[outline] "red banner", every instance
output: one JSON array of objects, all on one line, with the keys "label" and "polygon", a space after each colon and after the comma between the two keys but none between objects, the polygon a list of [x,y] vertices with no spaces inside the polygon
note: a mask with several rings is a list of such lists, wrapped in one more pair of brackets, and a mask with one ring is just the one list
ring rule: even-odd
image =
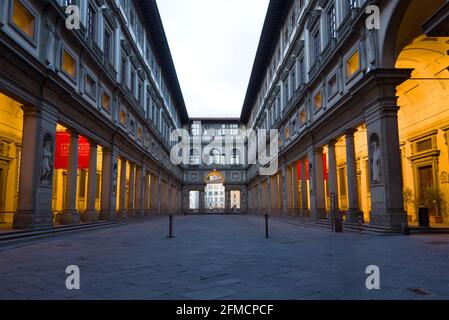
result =
[{"label": "red banner", "polygon": [[[69,152],[70,142],[70,134],[64,131],[61,131],[56,134],[55,158],[54,169],[67,169],[68,167]],[[78,169],[88,169],[89,165],[90,145],[87,139],[79,135],[78,148]]]},{"label": "red banner", "polygon": [[[327,159],[326,154],[323,153],[323,176],[324,180],[327,180],[328,178]],[[298,180],[302,179],[301,178],[301,168],[300,161],[298,161],[297,164],[297,170]],[[307,159],[305,164],[306,170],[306,179],[309,180],[309,162]]]}]

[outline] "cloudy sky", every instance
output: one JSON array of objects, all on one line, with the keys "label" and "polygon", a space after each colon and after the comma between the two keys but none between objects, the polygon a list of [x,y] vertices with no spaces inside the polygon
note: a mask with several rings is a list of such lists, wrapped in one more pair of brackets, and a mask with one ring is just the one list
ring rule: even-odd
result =
[{"label": "cloudy sky", "polygon": [[240,116],[240,114],[265,17],[269,0],[157,0],[158,5],[189,114],[192,117],[199,117]]}]

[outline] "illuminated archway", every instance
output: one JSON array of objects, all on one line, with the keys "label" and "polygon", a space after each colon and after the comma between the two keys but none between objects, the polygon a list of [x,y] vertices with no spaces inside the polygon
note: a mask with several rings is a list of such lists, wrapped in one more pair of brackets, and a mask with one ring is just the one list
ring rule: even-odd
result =
[{"label": "illuminated archway", "polygon": [[[409,43],[400,53],[396,62],[395,68],[409,68],[414,70],[410,79],[406,81],[397,87],[398,104],[400,108],[398,114],[399,133],[401,145],[404,193],[404,204],[412,222],[417,220],[417,206],[423,206],[429,207],[433,218],[430,220],[436,223],[449,219],[444,215],[448,213],[447,201],[449,201],[449,182],[447,178],[449,170],[449,154],[447,142],[449,131],[449,37],[429,37],[422,34]],[[444,201],[439,205],[431,205],[436,200],[441,196]]]},{"label": "illuminated archway", "polygon": [[226,209],[226,197],[225,195],[226,191],[224,186],[225,178],[224,174],[214,170],[205,177],[205,205],[206,209],[214,211],[216,210],[220,211]]}]

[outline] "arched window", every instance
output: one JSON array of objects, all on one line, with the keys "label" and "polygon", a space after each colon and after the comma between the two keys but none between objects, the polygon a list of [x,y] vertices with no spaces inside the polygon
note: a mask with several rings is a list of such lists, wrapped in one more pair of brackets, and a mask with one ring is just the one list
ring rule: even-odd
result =
[{"label": "arched window", "polygon": [[221,155],[219,150],[217,149],[212,149],[210,153],[210,164],[220,164],[221,162]]},{"label": "arched window", "polygon": [[240,151],[236,149],[234,149],[232,150],[231,159],[231,165],[240,165]]},{"label": "arched window", "polygon": [[190,164],[193,165],[199,165],[200,163],[200,159],[198,150],[194,149],[191,149],[190,154]]}]

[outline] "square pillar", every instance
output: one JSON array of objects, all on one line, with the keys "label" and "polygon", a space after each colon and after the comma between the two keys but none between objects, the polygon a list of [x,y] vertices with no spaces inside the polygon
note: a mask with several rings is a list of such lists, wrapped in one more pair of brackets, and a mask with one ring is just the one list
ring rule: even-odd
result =
[{"label": "square pillar", "polygon": [[54,158],[57,116],[57,111],[47,106],[42,110],[35,107],[27,106],[23,106],[23,125],[21,171],[19,183],[19,191],[18,208],[13,218],[13,229],[22,229],[45,228],[51,227],[53,223],[52,202],[52,192],[54,169]]},{"label": "square pillar", "polygon": [[84,222],[93,222],[98,220],[98,217],[96,209],[96,205],[97,183],[97,158],[98,146],[94,141],[90,141],[89,158],[88,181],[87,207],[86,211],[81,215],[81,220]]},{"label": "square pillar", "polygon": [[70,132],[70,139],[69,154],[67,176],[66,197],[65,202],[65,206],[62,213],[59,216],[59,222],[64,225],[76,224],[80,222],[80,215],[77,210],[77,191],[78,169],[78,150],[79,134],[75,132]]},{"label": "square pillar", "polygon": [[355,146],[354,135],[357,130],[347,130],[345,134],[346,140],[346,162],[348,194],[348,199],[349,209],[347,213],[347,221],[351,223],[357,223],[361,213],[359,207],[359,194],[357,176],[356,156],[355,151]]},{"label": "square pillar", "polygon": [[120,161],[120,184],[119,205],[119,209],[118,216],[122,218],[126,218],[127,216],[126,203],[127,185],[126,187],[127,167],[127,162],[125,158],[121,158]]},{"label": "square pillar", "polygon": [[300,166],[301,170],[300,174],[301,178],[301,215],[304,216],[309,216],[310,214],[309,210],[308,197],[308,191],[307,182],[308,184],[307,174],[306,159],[304,158],[300,160]]},{"label": "square pillar", "polygon": [[128,199],[127,212],[128,216],[132,217],[135,216],[135,175],[136,167],[134,164],[130,163],[129,184],[129,190]]},{"label": "square pillar", "polygon": [[403,225],[407,223],[407,216],[403,206],[402,182],[400,150],[397,111],[396,98],[391,98],[391,101],[385,98],[381,105],[375,105],[366,110],[365,114],[367,131],[370,177],[371,206],[370,219],[370,224],[396,229],[400,229]]},{"label": "square pillar", "polygon": [[299,195],[298,188],[298,177],[297,166],[297,162],[295,162],[292,166],[292,192],[293,210],[293,214],[296,215],[299,213],[299,212],[298,207],[299,209],[298,199]]},{"label": "square pillar", "polygon": [[281,187],[280,187],[282,191],[281,195],[282,203],[282,213],[286,214],[288,213],[287,200],[287,186],[286,171],[286,167],[284,163],[281,168]]},{"label": "square pillar", "polygon": [[323,148],[316,148],[309,151],[309,160],[310,158],[309,167],[310,189],[310,211],[312,219],[326,219],[326,210],[325,203],[324,184],[323,161]]},{"label": "square pillar", "polygon": [[334,207],[337,212],[339,209],[339,205],[338,201],[339,197],[338,190],[337,169],[336,154],[335,146],[336,142],[335,140],[331,140],[328,144],[328,175],[329,193],[331,196],[331,202],[332,200],[332,194],[334,198]]},{"label": "square pillar", "polygon": [[135,215],[138,216],[143,216],[143,202],[144,198],[143,196],[144,192],[145,176],[145,170],[143,167],[139,166],[136,169],[136,194],[135,211]]},{"label": "square pillar", "polygon": [[149,173],[147,172],[145,172],[144,181],[144,188],[143,205],[144,203],[142,210],[143,208],[143,214],[148,217],[150,208],[149,204],[150,194],[150,185],[151,177]]},{"label": "square pillar", "polygon": [[99,219],[103,221],[108,220],[112,220],[116,219],[117,186],[118,166],[118,150],[114,147],[110,149],[103,148],[103,166],[102,184],[101,205],[101,209]]}]

